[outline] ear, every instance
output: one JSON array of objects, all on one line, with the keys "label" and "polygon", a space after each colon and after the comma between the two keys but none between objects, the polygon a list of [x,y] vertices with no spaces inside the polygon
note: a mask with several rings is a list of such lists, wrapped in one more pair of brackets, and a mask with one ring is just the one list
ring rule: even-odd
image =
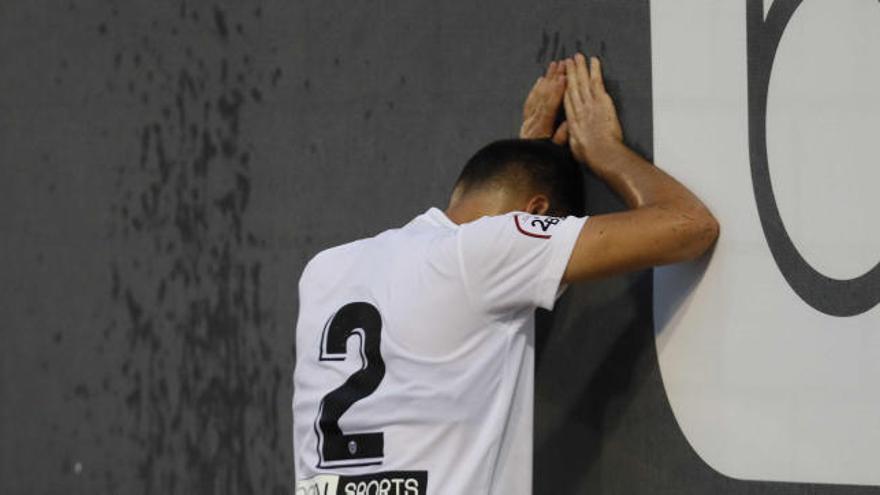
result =
[{"label": "ear", "polygon": [[550,205],[549,199],[544,194],[539,194],[531,197],[524,210],[528,213],[538,215],[545,215],[549,209]]}]

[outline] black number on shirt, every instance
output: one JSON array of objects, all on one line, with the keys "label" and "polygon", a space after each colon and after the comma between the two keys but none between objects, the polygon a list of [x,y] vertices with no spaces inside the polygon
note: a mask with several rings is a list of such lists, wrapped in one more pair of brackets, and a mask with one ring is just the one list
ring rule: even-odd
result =
[{"label": "black number on shirt", "polygon": [[333,315],[324,330],[320,353],[320,361],[342,361],[346,359],[346,345],[349,338],[357,335],[360,341],[361,369],[350,376],[343,385],[330,392],[322,399],[315,425],[318,441],[319,467],[340,466],[358,466],[380,464],[384,453],[384,436],[383,432],[343,433],[339,425],[339,418],[356,402],[370,395],[377,389],[385,374],[385,365],[380,352],[382,321],[380,313],[375,306],[365,302],[348,303]]},{"label": "black number on shirt", "polygon": [[531,225],[534,227],[539,227],[545,232],[552,226],[556,225],[561,221],[561,217],[547,217],[543,219],[538,218],[532,219]]}]

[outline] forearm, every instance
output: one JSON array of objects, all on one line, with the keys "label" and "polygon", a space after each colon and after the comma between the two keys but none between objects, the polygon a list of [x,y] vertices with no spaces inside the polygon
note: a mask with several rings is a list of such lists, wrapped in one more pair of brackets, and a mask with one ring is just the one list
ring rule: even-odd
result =
[{"label": "forearm", "polygon": [[611,140],[600,145],[594,145],[585,153],[587,165],[596,175],[610,186],[625,202],[631,208],[636,208],[653,205],[664,205],[690,209],[706,210],[701,201],[683,185],[659,168],[655,166],[621,142]]},{"label": "forearm", "polygon": [[713,244],[719,233],[719,224],[709,210],[690,190],[659,168],[655,166],[619,141],[615,141],[598,146],[586,154],[588,166],[620,196],[630,208],[643,212],[650,221],[648,229],[658,229],[653,234],[643,231],[644,235],[655,240],[664,239],[663,259],[653,264],[661,264],[695,258],[703,253]]}]

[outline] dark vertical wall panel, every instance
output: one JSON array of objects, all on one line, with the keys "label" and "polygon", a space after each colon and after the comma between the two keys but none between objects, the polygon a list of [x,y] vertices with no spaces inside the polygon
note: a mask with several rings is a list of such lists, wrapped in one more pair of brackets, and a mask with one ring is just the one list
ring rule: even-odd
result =
[{"label": "dark vertical wall panel", "polygon": [[[295,271],[306,254],[286,232],[281,210],[297,205],[294,194],[279,193],[275,170],[289,169],[291,152],[274,152],[290,138],[291,121],[276,111],[278,86],[285,80],[278,50],[297,30],[285,5],[189,2],[6,2],[2,14],[3,204],[3,456],[0,492],[7,493],[284,493],[290,476],[288,400]],[[271,20],[280,16],[289,21],[284,26]]]},{"label": "dark vertical wall panel", "polygon": [[[605,56],[609,89],[617,98],[629,142],[642,153],[651,153],[650,45],[647,1],[481,2],[129,2],[70,0],[62,2],[5,2],[0,8],[0,220],[2,267],[2,331],[0,393],[0,493],[286,493],[292,476],[289,403],[297,277],[306,260],[320,249],[403,223],[431,205],[443,206],[452,182],[466,158],[487,140],[515,135],[522,98],[545,62],[580,49]],[[653,347],[649,273],[574,288],[554,316],[542,315],[536,427],[536,493],[825,493],[824,488],[739,482],[716,475],[696,457],[678,430],[664,397]],[[594,212],[616,210],[621,204],[598,182],[588,179],[589,207]]]}]

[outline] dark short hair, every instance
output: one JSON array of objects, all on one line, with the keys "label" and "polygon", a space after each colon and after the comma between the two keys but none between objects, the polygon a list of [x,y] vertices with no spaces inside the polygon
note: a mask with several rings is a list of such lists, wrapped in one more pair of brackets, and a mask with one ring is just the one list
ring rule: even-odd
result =
[{"label": "dark short hair", "polygon": [[508,186],[513,181],[528,180],[527,186],[537,193],[547,194],[550,204],[548,215],[558,216],[573,215],[583,215],[584,200],[582,167],[576,162],[567,147],[560,146],[547,139],[504,139],[492,142],[477,151],[466,163],[456,183],[456,187],[462,187],[464,193],[492,185]]}]

